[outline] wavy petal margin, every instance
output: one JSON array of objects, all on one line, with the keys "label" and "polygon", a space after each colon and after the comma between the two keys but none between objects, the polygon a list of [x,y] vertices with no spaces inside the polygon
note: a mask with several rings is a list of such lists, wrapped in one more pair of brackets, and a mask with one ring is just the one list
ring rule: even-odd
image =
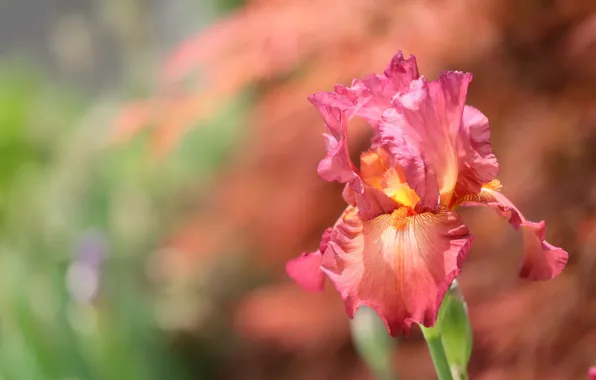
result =
[{"label": "wavy petal margin", "polygon": [[350,183],[356,192],[363,193],[363,183],[358,174],[358,170],[351,161],[349,154],[347,138],[347,125],[349,117],[346,112],[354,108],[354,104],[347,96],[329,92],[320,92],[309,96],[309,99],[321,114],[325,122],[328,132],[324,134],[328,155],[319,163],[318,170],[319,175],[326,181],[337,181],[341,183]]},{"label": "wavy petal margin", "polygon": [[359,207],[362,219],[371,219],[383,213],[390,213],[398,206],[396,202],[389,198],[381,191],[365,183],[362,179],[358,170],[352,162],[349,155],[347,133],[347,122],[349,118],[348,114],[354,107],[354,103],[344,95],[328,92],[319,92],[308,97],[324,118],[329,133],[324,134],[326,140],[327,156],[319,163],[318,172],[321,177],[328,181],[336,181],[349,184],[344,193],[344,197],[349,204],[355,204]]},{"label": "wavy petal margin", "polygon": [[490,142],[490,130],[488,118],[476,108],[469,106],[465,106],[463,111],[462,122],[462,128],[459,137],[458,147],[459,151],[459,174],[456,186],[455,193],[460,197],[470,194],[476,194],[480,192],[483,184],[489,183],[495,179],[499,170],[499,165],[496,157],[492,151],[492,146]]},{"label": "wavy petal margin", "polygon": [[428,83],[423,76],[411,82],[409,91],[395,95],[392,107],[385,112],[379,126],[381,141],[404,170],[408,185],[420,196],[422,209],[436,211],[442,206],[449,206],[456,185],[459,172],[458,140],[462,127],[462,115],[466,98],[468,84],[472,79],[472,75],[468,73],[449,71],[441,74],[440,79]]},{"label": "wavy petal margin", "polygon": [[466,206],[487,206],[493,208],[503,217],[507,219],[514,229],[518,230],[522,230],[524,241],[524,257],[520,272],[520,277],[536,281],[543,281],[551,279],[560,274],[566,265],[568,260],[568,253],[562,249],[551,244],[545,241],[546,222],[542,221],[537,223],[526,220],[523,215],[508,198],[498,191],[490,188],[484,187],[479,194],[468,196],[459,201],[459,205]]},{"label": "wavy petal margin", "polygon": [[404,213],[406,208],[399,209],[390,215],[382,215],[372,220],[362,221],[354,207],[346,211],[340,221],[333,229],[327,249],[324,254],[321,267],[334,284],[344,300],[347,314],[352,319],[358,307],[365,305],[374,309],[382,319],[391,335],[397,336],[410,330],[413,323],[421,323],[426,326],[434,325],[440,305],[447,289],[459,272],[472,240],[468,230],[455,213],[443,209],[437,214],[427,213],[411,216]]},{"label": "wavy petal margin", "polygon": [[400,50],[391,60],[389,64],[382,74],[372,74],[366,77],[362,80],[354,79],[351,87],[346,87],[339,85],[335,86],[335,93],[344,94],[357,104],[350,116],[357,116],[366,119],[374,128],[380,120],[384,111],[391,106],[392,100],[395,94],[407,91],[411,82],[420,77],[415,56],[404,57]]}]

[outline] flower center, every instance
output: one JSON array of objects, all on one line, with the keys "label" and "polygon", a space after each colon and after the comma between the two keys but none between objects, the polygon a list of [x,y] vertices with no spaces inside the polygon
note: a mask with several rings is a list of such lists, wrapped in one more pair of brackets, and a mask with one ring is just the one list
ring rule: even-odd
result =
[{"label": "flower center", "polygon": [[409,217],[416,215],[415,211],[410,207],[405,206],[397,209],[392,212],[391,217],[391,223],[392,227],[398,230],[405,228],[409,222]]},{"label": "flower center", "polygon": [[403,169],[398,164],[391,166],[389,162],[388,153],[381,147],[376,150],[366,152],[361,155],[361,174],[363,179],[367,184],[376,188],[384,192],[387,196],[391,198],[401,205],[406,206],[413,209],[420,199],[413,189],[411,189],[407,183]]}]

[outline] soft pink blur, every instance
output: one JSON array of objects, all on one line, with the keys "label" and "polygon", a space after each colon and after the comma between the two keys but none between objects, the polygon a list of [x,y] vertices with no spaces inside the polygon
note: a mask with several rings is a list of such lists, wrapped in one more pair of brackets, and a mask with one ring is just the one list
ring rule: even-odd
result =
[{"label": "soft pink blur", "polygon": [[[349,85],[353,78],[381,71],[398,48],[417,56],[421,73],[433,80],[442,69],[459,69],[474,73],[467,102],[481,110],[491,120],[492,144],[502,166],[499,177],[509,198],[532,220],[548,220],[547,240],[570,251],[569,265],[559,277],[546,283],[527,282],[516,277],[522,238],[490,210],[467,210],[463,215],[476,240],[459,277],[462,291],[469,303],[475,342],[469,374],[472,379],[583,379],[596,354],[596,259],[596,111],[596,2],[489,0],[400,1],[384,0],[260,0],[249,4],[181,45],[165,64],[160,91],[153,98],[133,103],[125,109],[115,131],[115,139],[125,142],[152,120],[156,154],[168,153],[197,121],[212,116],[216,108],[248,85],[259,89],[254,106],[243,122],[248,135],[217,177],[204,208],[173,234],[157,258],[162,274],[174,282],[182,282],[230,267],[209,284],[213,301],[226,315],[214,314],[211,319],[227,320],[221,330],[242,339],[243,344],[230,350],[231,367],[222,370],[227,379],[372,379],[351,345],[348,322],[340,299],[331,288],[320,294],[304,293],[285,276],[284,263],[301,252],[316,250],[322,230],[332,224],[345,206],[340,197],[342,188],[319,179],[315,168],[324,154],[322,121],[306,99],[311,93],[332,88],[335,83]],[[395,350],[396,364],[404,379],[433,377],[426,347],[416,331]],[[354,154],[366,145],[369,130],[354,122],[350,130]],[[181,85],[182,79],[198,71],[202,78],[196,86]],[[205,324],[197,322],[187,329],[203,332]],[[220,291],[242,282],[226,296]]]}]

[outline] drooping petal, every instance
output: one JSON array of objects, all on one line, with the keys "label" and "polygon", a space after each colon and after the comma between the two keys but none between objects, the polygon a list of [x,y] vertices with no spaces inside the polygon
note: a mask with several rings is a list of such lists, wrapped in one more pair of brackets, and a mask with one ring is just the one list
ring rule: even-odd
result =
[{"label": "drooping petal", "polygon": [[459,137],[459,174],[455,192],[459,197],[480,192],[483,184],[491,182],[496,178],[499,168],[498,162],[496,157],[493,153],[490,141],[490,132],[488,118],[481,112],[475,108],[470,106],[465,106],[463,111],[462,122],[462,128]]},{"label": "drooping petal", "polygon": [[349,208],[331,232],[331,239],[323,256],[322,269],[329,277],[344,300],[347,313],[351,319],[358,307],[365,305],[374,309],[384,321],[391,335],[396,336],[410,329],[414,321],[429,326],[434,325],[439,307],[446,291],[459,271],[471,243],[471,234],[455,213],[441,209],[438,214],[429,213],[407,215],[408,208],[402,208],[389,215],[382,215],[368,221],[361,221],[355,208]]},{"label": "drooping petal", "polygon": [[562,249],[552,245],[544,240],[545,236],[546,225],[544,221],[537,223],[526,220],[522,213],[516,208],[512,202],[501,193],[493,188],[484,187],[479,194],[466,196],[457,203],[464,206],[470,206],[481,205],[490,207],[494,209],[502,216],[507,219],[512,226],[517,230],[521,229],[523,234],[524,242],[524,257],[522,266],[519,273],[521,277],[536,281],[542,281],[551,279],[561,273],[565,266],[568,260],[568,253]]},{"label": "drooping petal", "polygon": [[410,55],[406,60],[400,50],[391,60],[383,74],[372,74],[366,77],[362,80],[354,79],[351,87],[345,87],[338,84],[335,88],[335,92],[346,95],[358,104],[349,116],[358,116],[364,118],[374,127],[379,122],[384,111],[391,106],[392,99],[397,93],[407,91],[411,82],[419,77],[419,73],[415,57]]},{"label": "drooping petal", "polygon": [[332,228],[328,228],[323,234],[321,240],[319,248],[317,251],[309,253],[303,253],[298,257],[288,261],[286,264],[286,271],[289,277],[305,290],[316,292],[323,290],[324,282],[324,274],[321,270],[322,254],[327,248],[328,243],[330,239]]},{"label": "drooping petal", "polygon": [[448,206],[457,182],[459,162],[457,144],[462,125],[461,121],[468,85],[472,78],[471,74],[459,72],[444,72],[437,81],[428,82],[422,77],[411,82],[409,91],[395,95],[392,107],[385,112],[379,126],[381,141],[404,170],[408,184],[420,196],[422,209],[437,211],[441,205]]}]

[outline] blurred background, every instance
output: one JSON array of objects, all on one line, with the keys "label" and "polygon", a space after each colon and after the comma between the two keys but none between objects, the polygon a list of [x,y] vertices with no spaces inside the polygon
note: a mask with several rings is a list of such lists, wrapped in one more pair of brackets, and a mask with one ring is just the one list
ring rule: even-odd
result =
[{"label": "blurred background", "polygon": [[[531,220],[548,220],[547,240],[570,251],[570,264],[560,277],[545,283],[530,283],[517,278],[522,238],[490,210],[466,210],[464,216],[477,238],[460,277],[460,287],[467,300],[474,333],[474,349],[469,369],[471,379],[585,379],[588,366],[596,364],[596,3],[589,0],[59,0],[0,0],[0,380],[30,380],[373,379],[373,374],[359,357],[340,298],[330,285],[322,295],[303,292],[284,275],[285,260],[317,247],[321,233],[342,212],[341,185],[326,183],[316,175],[316,165],[324,155],[322,120],[306,99],[307,95],[382,69],[399,49],[417,56],[421,72],[431,79],[447,68],[474,72],[468,103],[482,110],[491,120],[493,145],[500,163],[504,191]],[[417,331],[398,341],[376,340],[400,379],[433,379],[435,375],[422,335]],[[355,122],[352,130],[354,154],[367,146],[368,130]]]}]

